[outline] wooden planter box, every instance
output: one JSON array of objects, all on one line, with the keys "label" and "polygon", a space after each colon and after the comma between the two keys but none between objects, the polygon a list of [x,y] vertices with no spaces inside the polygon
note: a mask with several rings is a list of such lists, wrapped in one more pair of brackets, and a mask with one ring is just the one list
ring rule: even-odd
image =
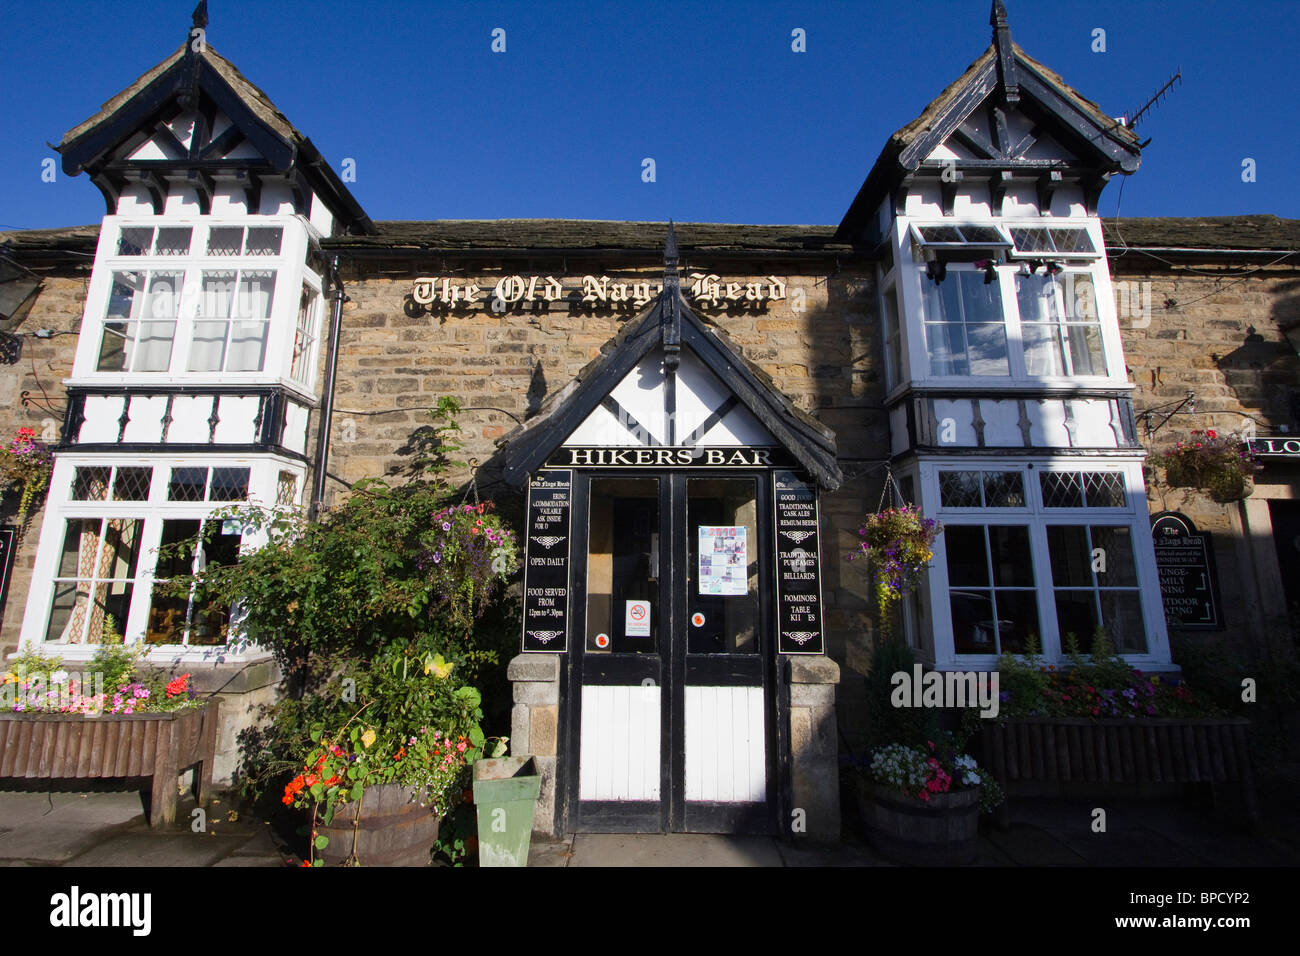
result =
[{"label": "wooden planter box", "polygon": [[169,826],[175,819],[178,794],[176,780],[181,771],[194,766],[196,797],[200,806],[208,806],[217,735],[220,701],[214,698],[201,707],[169,713],[87,716],[57,713],[0,713],[0,779],[151,778],[150,822],[153,827]]},{"label": "wooden planter box", "polygon": [[1249,721],[1243,718],[1163,718],[1141,719],[1025,718],[980,722],[981,761],[1001,783],[1040,782],[1115,784],[1141,784],[1236,783],[1240,789],[1247,820],[1253,825],[1259,818],[1246,733]]}]

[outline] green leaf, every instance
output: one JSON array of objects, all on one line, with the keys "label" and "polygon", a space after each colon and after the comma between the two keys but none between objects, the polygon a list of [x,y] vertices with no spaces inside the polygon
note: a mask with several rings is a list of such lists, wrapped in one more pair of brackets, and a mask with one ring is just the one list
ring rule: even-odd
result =
[{"label": "green leaf", "polygon": [[483,747],[486,738],[483,732],[479,726],[475,726],[470,729],[469,738],[472,744],[477,748]]},{"label": "green leaf", "polygon": [[363,792],[363,786],[361,782],[356,782],[352,787],[350,793],[350,798],[353,800],[360,800]]},{"label": "green leaf", "polygon": [[323,835],[317,835],[314,841],[314,846],[317,850],[321,850],[327,847],[329,843],[329,838]]},{"label": "green leaf", "polygon": [[310,786],[310,792],[315,799],[319,801],[319,800],[323,799],[324,793],[324,788],[319,782]]}]

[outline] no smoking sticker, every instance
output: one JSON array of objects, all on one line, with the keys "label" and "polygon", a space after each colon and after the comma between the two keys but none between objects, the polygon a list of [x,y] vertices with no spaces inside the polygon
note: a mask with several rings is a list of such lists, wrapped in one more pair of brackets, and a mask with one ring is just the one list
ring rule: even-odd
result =
[{"label": "no smoking sticker", "polygon": [[690,619],[693,626],[698,628],[703,626],[705,622],[705,616],[699,612],[695,612]]},{"label": "no smoking sticker", "polygon": [[650,602],[642,600],[630,600],[626,602],[625,617],[625,634],[629,637],[646,637],[650,636],[651,611]]}]

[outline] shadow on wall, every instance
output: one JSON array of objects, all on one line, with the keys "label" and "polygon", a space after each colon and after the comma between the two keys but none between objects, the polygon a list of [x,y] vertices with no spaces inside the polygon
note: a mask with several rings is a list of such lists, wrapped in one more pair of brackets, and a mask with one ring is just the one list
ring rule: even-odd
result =
[{"label": "shadow on wall", "polygon": [[1270,427],[1285,423],[1293,429],[1297,427],[1297,388],[1300,384],[1300,356],[1294,343],[1285,336],[1290,326],[1292,338],[1300,338],[1300,333],[1293,329],[1300,324],[1300,279],[1279,285],[1271,311],[1271,318],[1284,334],[1281,341],[1270,341],[1260,334],[1255,325],[1248,326],[1242,345],[1225,354],[1212,356],[1227,385],[1242,405],[1259,411],[1268,420],[1260,423]]}]

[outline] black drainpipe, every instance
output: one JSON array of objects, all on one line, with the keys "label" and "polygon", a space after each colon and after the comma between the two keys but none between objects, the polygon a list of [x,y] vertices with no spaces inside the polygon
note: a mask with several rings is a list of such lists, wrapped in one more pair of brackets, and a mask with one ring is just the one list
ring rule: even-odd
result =
[{"label": "black drainpipe", "polygon": [[339,258],[336,254],[332,260],[330,270],[330,297],[333,303],[328,347],[326,375],[322,402],[314,472],[314,486],[308,509],[308,520],[315,521],[323,505],[329,454],[329,442],[332,418],[343,302],[349,301],[345,294],[339,272]]}]

